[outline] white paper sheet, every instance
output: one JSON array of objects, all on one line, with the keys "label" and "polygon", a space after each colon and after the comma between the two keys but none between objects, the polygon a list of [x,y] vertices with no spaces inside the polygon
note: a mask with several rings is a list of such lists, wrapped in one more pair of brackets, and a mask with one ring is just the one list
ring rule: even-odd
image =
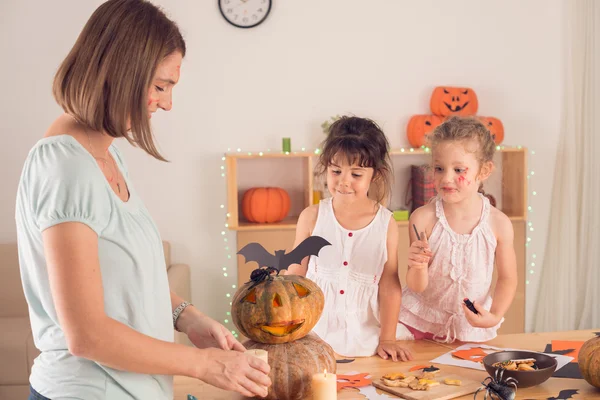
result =
[{"label": "white paper sheet", "polygon": [[[477,343],[467,343],[436,358],[430,361],[431,363],[435,363],[481,370],[485,371],[485,368],[482,363],[466,360],[459,359],[452,356],[452,352],[459,350],[466,350],[479,347],[482,348],[485,353],[490,354],[499,351],[532,351],[528,350],[507,348],[500,348]],[[553,357],[557,360],[557,366],[556,370],[558,370],[573,360],[573,357],[551,354],[546,354]]]}]

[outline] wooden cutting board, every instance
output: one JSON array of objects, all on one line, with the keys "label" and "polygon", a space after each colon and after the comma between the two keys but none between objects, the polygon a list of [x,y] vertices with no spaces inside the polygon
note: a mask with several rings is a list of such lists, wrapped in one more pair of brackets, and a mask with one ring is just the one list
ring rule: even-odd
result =
[{"label": "wooden cutting board", "polygon": [[[372,382],[373,386],[402,398],[410,400],[443,400],[452,399],[473,393],[482,386],[480,382],[462,377],[454,374],[446,374],[440,373],[434,379],[440,382],[440,385],[435,386],[426,391],[417,391],[409,388],[395,387],[388,387],[380,380],[381,376],[377,376]],[[447,385],[443,383],[443,379],[457,379],[461,381],[462,385],[458,386]]]}]

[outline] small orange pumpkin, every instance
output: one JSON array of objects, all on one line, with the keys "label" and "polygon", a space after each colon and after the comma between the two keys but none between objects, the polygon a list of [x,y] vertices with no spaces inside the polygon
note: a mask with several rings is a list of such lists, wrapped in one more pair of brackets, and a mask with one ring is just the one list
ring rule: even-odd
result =
[{"label": "small orange pumpkin", "polygon": [[446,117],[446,116],[457,115],[464,116],[475,115],[478,109],[478,102],[476,94],[471,88],[445,87],[436,87],[433,92],[430,102],[430,107],[433,114]]},{"label": "small orange pumpkin", "polygon": [[579,369],[584,379],[593,386],[600,389],[600,336],[597,336],[585,342],[578,353],[578,359]]},{"label": "small orange pumpkin", "polygon": [[494,139],[494,141],[497,145],[503,142],[504,136],[504,128],[502,123],[499,119],[492,117],[478,117],[481,121],[491,133]]},{"label": "small orange pumpkin", "polygon": [[242,200],[242,213],[249,222],[260,223],[272,223],[281,221],[286,217],[290,209],[290,198],[287,192],[283,189],[275,187],[264,187],[262,188],[251,188],[244,193]]},{"label": "small orange pumpkin", "polygon": [[257,342],[273,344],[287,343],[301,338],[308,334],[318,321],[324,307],[324,295],[318,285],[311,280],[302,276],[285,274],[287,275],[272,275],[267,279],[259,283],[249,281],[237,290],[233,298],[231,313],[233,322],[242,335]]},{"label": "small orange pumpkin", "polygon": [[439,125],[443,122],[443,118],[436,115],[413,115],[409,121],[407,127],[407,137],[409,142],[412,147],[418,148],[426,144],[426,136],[430,133]]}]

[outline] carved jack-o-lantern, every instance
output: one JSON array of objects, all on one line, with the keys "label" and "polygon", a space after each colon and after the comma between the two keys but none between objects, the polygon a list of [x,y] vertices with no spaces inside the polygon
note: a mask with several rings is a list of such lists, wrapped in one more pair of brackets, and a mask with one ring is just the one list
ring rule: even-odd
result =
[{"label": "carved jack-o-lantern", "polygon": [[500,144],[504,138],[504,128],[502,123],[499,119],[492,117],[478,117],[481,121],[491,133],[493,137],[496,144]]},{"label": "carved jack-o-lantern", "polygon": [[436,87],[433,92],[430,103],[430,107],[433,114],[446,117],[453,115],[467,116],[476,114],[478,107],[478,101],[475,92],[469,88],[445,87]]},{"label": "carved jack-o-lantern", "polygon": [[274,344],[287,343],[301,338],[311,331],[320,318],[324,305],[324,297],[323,293],[316,283],[304,277],[295,275],[272,275],[259,283],[251,281],[239,288],[232,301],[232,318],[235,325],[243,336],[258,342]]},{"label": "carved jack-o-lantern", "polygon": [[417,148],[426,144],[426,136],[430,133],[439,125],[443,122],[443,118],[435,115],[414,115],[409,121],[407,128],[407,137],[411,146]]}]

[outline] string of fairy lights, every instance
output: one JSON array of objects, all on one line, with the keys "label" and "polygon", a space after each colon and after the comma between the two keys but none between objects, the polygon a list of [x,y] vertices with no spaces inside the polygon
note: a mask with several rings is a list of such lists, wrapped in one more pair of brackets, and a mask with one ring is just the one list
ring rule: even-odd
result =
[{"label": "string of fairy lights", "polygon": [[[224,249],[224,260],[222,268],[223,277],[227,279],[227,287],[232,288],[226,290],[225,296],[231,307],[232,303],[231,300],[237,288],[235,281],[236,273],[230,274],[231,269],[237,271],[237,261],[236,252],[231,243],[235,246],[235,240],[229,241],[234,232],[230,230],[227,222],[230,215],[224,204],[220,204],[220,208],[224,213],[224,229],[221,230],[220,235],[222,236]],[[534,274],[536,265],[537,255],[534,249],[532,252],[532,245],[534,228],[533,223],[529,217],[533,212],[532,202],[537,195],[537,191],[532,188],[532,183],[535,173],[532,169],[528,169],[527,176],[527,185],[530,196],[528,195],[526,233],[526,270],[528,270],[525,282],[526,286],[530,284],[530,276]],[[222,320],[224,324],[236,338],[239,336],[231,319],[231,311],[226,311],[225,316]],[[262,156],[265,154],[271,153],[271,149],[267,149],[266,152],[243,152],[241,148],[236,148],[235,153],[244,153],[250,156],[255,155]],[[221,157],[220,173],[222,178],[226,180],[226,155]],[[401,148],[400,153],[413,152],[417,149],[411,148]],[[423,146],[423,150],[427,153],[431,152],[428,147]],[[506,146],[497,146],[496,150],[504,150]],[[314,154],[320,154],[320,148],[314,149]],[[536,155],[535,151],[531,150],[528,152],[532,156]],[[232,149],[228,148],[226,153],[232,153]],[[305,152],[306,148],[302,148],[300,152]],[[522,146],[516,146],[517,149],[522,149]],[[289,155],[290,151],[283,154]]]}]

